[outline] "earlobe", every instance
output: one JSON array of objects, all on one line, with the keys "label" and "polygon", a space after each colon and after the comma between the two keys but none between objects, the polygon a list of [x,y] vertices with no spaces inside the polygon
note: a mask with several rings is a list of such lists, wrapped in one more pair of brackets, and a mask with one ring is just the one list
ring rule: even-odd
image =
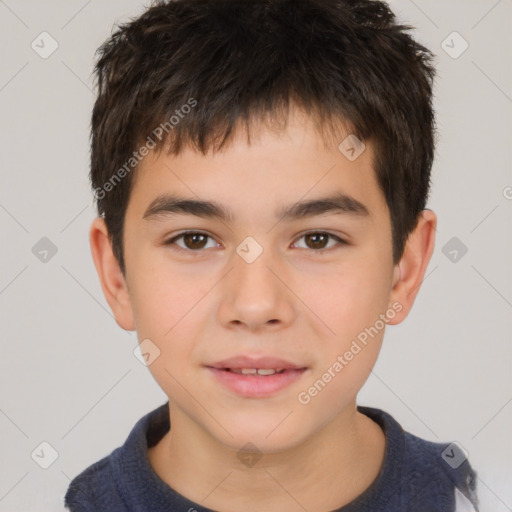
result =
[{"label": "earlobe", "polygon": [[423,210],[420,214],[418,222],[415,228],[410,234],[406,243],[402,257],[399,263],[395,266],[392,290],[390,297],[390,303],[399,302],[402,307],[399,313],[387,323],[392,324],[397,324],[403,321],[407,316],[410,311],[421,286],[423,279],[434,249],[437,218],[434,212],[430,210]]},{"label": "earlobe", "polygon": [[116,321],[121,328],[125,330],[131,331],[135,330],[133,314],[129,293],[125,277],[122,273],[118,262],[113,253],[107,227],[103,218],[97,217],[91,224],[89,235],[90,246],[92,255],[104,295],[114,315]]}]

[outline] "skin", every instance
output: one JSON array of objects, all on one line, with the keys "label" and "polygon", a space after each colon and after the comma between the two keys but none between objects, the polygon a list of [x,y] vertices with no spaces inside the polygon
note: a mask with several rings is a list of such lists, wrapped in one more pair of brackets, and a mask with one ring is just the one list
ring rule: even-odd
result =
[{"label": "skin", "polygon": [[[390,214],[372,168],[373,146],[368,143],[364,152],[352,163],[337,148],[349,130],[321,137],[308,117],[293,109],[286,128],[278,132],[263,125],[252,131],[250,145],[242,129],[223,151],[205,156],[189,147],[178,155],[149,153],[138,170],[126,213],[124,245],[126,276],[121,272],[110,245],[104,220],[94,219],[90,232],[91,250],[104,293],[118,324],[125,330],[136,330],[140,341],[149,337],[161,353],[148,368],[169,399],[171,430],[147,455],[156,474],[173,489],[195,502],[217,511],[295,511],[326,512],[348,504],[372,484],[382,467],[386,439],[378,424],[356,411],[356,396],[375,364],[382,342],[384,328],[305,406],[296,398],[326,372],[359,334],[398,302],[402,308],[387,324],[399,324],[410,312],[433,251],[436,217],[430,209],[422,212],[398,265],[393,265]],[[203,365],[241,354],[270,355],[309,367],[298,381],[269,398],[244,398],[220,385]],[[188,215],[163,216],[151,221],[142,218],[150,202],[163,192],[216,201],[232,209],[233,219],[228,222]],[[327,195],[340,190],[366,205],[369,216],[341,213],[277,222],[273,212],[279,207]],[[163,242],[187,229],[203,231],[209,235],[199,252],[193,242],[178,239],[182,252]],[[263,247],[263,253],[250,265],[236,253],[236,247],[249,235]],[[241,463],[236,454],[249,441],[263,454],[252,468]],[[341,246],[335,238],[326,239],[323,253],[305,233],[327,232],[348,242]]]}]

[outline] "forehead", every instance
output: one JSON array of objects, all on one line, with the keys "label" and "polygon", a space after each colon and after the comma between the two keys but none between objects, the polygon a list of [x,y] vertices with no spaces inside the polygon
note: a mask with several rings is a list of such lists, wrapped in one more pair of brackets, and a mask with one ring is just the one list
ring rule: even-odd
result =
[{"label": "forehead", "polygon": [[298,111],[292,111],[284,128],[262,123],[252,125],[249,133],[240,128],[222,149],[215,151],[211,149],[205,154],[190,146],[184,147],[178,155],[165,152],[151,152],[143,160],[135,172],[129,207],[136,208],[139,218],[145,217],[148,211],[165,202],[165,196],[214,203],[219,207],[218,211],[231,220],[244,210],[246,215],[251,211],[253,217],[256,212],[286,216],[286,205],[299,201],[319,197],[345,196],[344,205],[346,209],[371,214],[375,207],[383,206],[384,197],[378,186],[373,166],[373,148],[371,143],[362,144],[343,124],[334,125],[334,129],[321,130],[315,121]]}]

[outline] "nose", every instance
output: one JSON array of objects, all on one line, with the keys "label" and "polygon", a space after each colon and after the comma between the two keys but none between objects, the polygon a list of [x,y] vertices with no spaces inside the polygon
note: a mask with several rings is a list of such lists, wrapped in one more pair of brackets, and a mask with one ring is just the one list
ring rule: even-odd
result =
[{"label": "nose", "polygon": [[221,291],[221,301],[218,311],[219,319],[222,324],[229,328],[238,327],[253,331],[264,329],[276,330],[291,324],[296,314],[296,306],[294,302],[294,295],[290,290],[286,273],[282,265],[265,250],[255,261],[249,263],[237,254],[233,254],[233,267],[223,281]]}]

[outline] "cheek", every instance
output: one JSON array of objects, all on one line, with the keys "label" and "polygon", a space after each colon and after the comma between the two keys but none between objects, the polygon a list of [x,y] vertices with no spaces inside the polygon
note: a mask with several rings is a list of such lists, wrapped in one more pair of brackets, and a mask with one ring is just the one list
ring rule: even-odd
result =
[{"label": "cheek", "polygon": [[[352,350],[342,351],[333,357],[325,367],[315,374],[299,393],[297,399],[299,406],[308,416],[323,419],[322,423],[333,419],[339,412],[347,407],[356,400],[357,395],[370,374],[377,358],[381,343],[381,337],[376,337],[367,347],[359,343],[356,350],[352,344]],[[350,361],[346,355],[350,353]]]},{"label": "cheek", "polygon": [[194,341],[197,337],[199,328],[198,315],[205,314],[203,309],[208,303],[203,300],[209,289],[204,282],[202,287],[192,279],[177,272],[159,273],[152,272],[150,268],[140,270],[140,279],[134,281],[132,288],[132,304],[138,338],[141,343],[145,343],[156,356],[147,367],[159,385],[168,396],[179,397],[182,390],[178,383],[183,381],[185,374],[197,358],[194,352]]},{"label": "cheek", "polygon": [[307,305],[315,315],[319,317],[328,328],[326,340],[332,339],[337,348],[342,349],[348,340],[356,337],[360,332],[374,324],[387,309],[390,289],[390,282],[386,272],[375,262],[365,262],[329,270],[329,279],[307,281],[302,290]]},{"label": "cheek", "polygon": [[186,326],[189,317],[194,315],[197,306],[209,291],[209,283],[197,276],[187,274],[162,262],[154,265],[141,265],[131,288],[131,299],[137,330],[139,337],[152,337],[165,343]]},{"label": "cheek", "polygon": [[138,273],[132,277],[133,283],[131,297],[136,321],[141,330],[139,334],[148,337],[153,336],[167,344],[180,335],[185,340],[197,330],[198,319],[205,315],[211,291],[219,279],[217,269],[210,264],[202,265],[198,262],[191,264],[190,262],[182,263],[173,262],[171,258],[163,248],[149,250],[141,248],[137,253],[137,260],[134,265]]},{"label": "cheek", "polygon": [[334,410],[347,405],[353,400],[371,372],[379,354],[386,325],[381,316],[387,312],[389,295],[389,280],[385,271],[376,260],[364,260],[350,265],[350,271],[344,268],[331,272],[329,280],[322,281],[320,287],[310,287],[306,291],[311,301],[308,305],[329,328],[322,337],[322,350],[318,352],[317,364],[304,392],[304,400],[311,404],[311,412],[318,406],[320,415],[322,406]]}]

